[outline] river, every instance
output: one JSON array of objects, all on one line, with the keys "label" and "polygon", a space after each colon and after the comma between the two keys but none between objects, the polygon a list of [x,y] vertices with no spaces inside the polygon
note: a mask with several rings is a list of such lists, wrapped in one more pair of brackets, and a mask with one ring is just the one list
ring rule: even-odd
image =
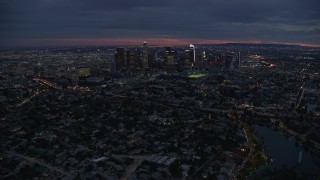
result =
[{"label": "river", "polygon": [[[313,153],[307,150],[296,142],[293,138],[286,137],[285,135],[271,128],[262,126],[254,125],[254,129],[258,138],[263,139],[262,141],[265,146],[266,152],[270,154],[273,160],[270,164],[270,167],[279,168],[285,166],[289,168],[296,167],[297,171],[300,172],[317,175],[320,175],[320,157]],[[300,151],[302,152],[301,163],[298,163],[299,155]]]}]

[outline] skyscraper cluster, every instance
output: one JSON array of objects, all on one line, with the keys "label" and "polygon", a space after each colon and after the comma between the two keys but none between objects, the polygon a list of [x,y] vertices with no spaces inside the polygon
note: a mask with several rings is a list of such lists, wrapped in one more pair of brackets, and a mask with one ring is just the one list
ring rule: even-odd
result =
[{"label": "skyscraper cluster", "polygon": [[145,41],[140,49],[138,48],[130,48],[126,49],[122,47],[117,48],[114,57],[115,57],[116,71],[123,72],[128,70],[132,71],[133,70],[161,69],[170,72],[179,72],[184,70],[197,69],[202,69],[206,68],[210,64],[216,64],[222,67],[229,68],[237,68],[240,64],[240,51],[238,55],[221,53],[221,55],[217,57],[212,57],[212,54],[208,56],[205,50],[200,50],[197,54],[195,45],[191,44],[182,49],[183,51],[181,52],[181,48],[175,48],[167,46],[163,47],[160,49],[149,49],[148,43]]}]

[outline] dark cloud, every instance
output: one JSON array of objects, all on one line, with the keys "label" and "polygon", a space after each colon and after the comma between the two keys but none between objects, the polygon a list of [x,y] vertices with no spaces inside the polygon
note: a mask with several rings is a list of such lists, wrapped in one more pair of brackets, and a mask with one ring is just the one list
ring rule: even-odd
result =
[{"label": "dark cloud", "polygon": [[15,39],[39,39],[72,38],[99,38],[122,37],[156,37],[164,35],[174,38],[194,38],[241,41],[254,39],[264,41],[307,43],[320,44],[319,34],[320,24],[320,1],[316,0],[197,0],[136,0],[132,1],[124,0],[0,0],[0,37],[3,43]]}]

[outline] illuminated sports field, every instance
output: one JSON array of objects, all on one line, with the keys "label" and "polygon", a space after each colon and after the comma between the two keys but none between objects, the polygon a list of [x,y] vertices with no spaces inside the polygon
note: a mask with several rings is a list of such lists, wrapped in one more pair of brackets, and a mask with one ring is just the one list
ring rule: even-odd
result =
[{"label": "illuminated sports field", "polygon": [[191,78],[199,78],[209,75],[205,73],[192,73],[194,74],[189,74],[188,77]]}]

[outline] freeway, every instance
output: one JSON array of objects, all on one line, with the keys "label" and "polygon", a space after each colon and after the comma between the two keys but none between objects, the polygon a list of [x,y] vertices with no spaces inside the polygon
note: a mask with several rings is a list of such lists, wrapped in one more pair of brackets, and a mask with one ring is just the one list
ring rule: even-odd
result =
[{"label": "freeway", "polygon": [[35,92],[34,94],[29,97],[25,99],[20,103],[16,105],[16,107],[20,107],[29,102],[29,101],[37,96],[38,96],[46,90],[44,90],[40,92]]},{"label": "freeway", "polygon": [[[245,112],[242,110],[233,109],[229,109],[209,108],[200,108],[192,106],[176,104],[172,102],[168,101],[161,100],[157,100],[152,98],[148,98],[144,99],[140,98],[140,99],[127,96],[119,94],[112,94],[112,97],[125,98],[127,98],[133,101],[148,102],[155,102],[163,104],[167,106],[168,107],[180,108],[189,109],[193,111],[199,111],[211,113],[225,114],[232,113],[238,114],[242,114]],[[278,115],[274,113],[264,112],[258,112],[254,111],[254,112],[256,116],[260,116],[274,118],[278,116],[290,118],[296,118],[300,116],[296,114],[288,113],[286,114],[282,113]]]},{"label": "freeway", "polygon": [[38,82],[42,84],[44,84],[50,87],[60,90],[63,89],[59,86],[58,86],[54,83],[39,77],[35,77],[34,79],[33,77],[33,80]]}]

